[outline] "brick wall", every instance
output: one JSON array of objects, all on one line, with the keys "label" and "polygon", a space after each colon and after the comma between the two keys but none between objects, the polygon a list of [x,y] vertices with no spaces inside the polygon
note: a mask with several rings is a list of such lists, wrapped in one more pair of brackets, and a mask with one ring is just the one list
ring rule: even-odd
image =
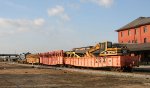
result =
[{"label": "brick wall", "polygon": [[[118,42],[121,43],[144,43],[144,38],[147,38],[145,40],[147,41],[145,42],[150,42],[150,25],[145,25],[143,26],[142,26],[135,28],[125,30],[121,31],[118,32]],[[145,33],[144,31],[145,29]]]}]

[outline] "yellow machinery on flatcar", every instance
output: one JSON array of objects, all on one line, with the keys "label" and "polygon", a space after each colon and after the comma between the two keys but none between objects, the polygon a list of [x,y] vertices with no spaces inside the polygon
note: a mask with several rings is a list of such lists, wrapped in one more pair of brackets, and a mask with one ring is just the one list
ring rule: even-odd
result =
[{"label": "yellow machinery on flatcar", "polygon": [[111,56],[122,55],[126,55],[128,53],[128,49],[125,47],[119,47],[113,46],[112,42],[106,41],[107,42],[99,43],[97,44],[88,50],[86,52],[86,56],[94,57],[93,56],[95,55],[93,54],[96,50],[97,51],[99,52],[99,56]]}]

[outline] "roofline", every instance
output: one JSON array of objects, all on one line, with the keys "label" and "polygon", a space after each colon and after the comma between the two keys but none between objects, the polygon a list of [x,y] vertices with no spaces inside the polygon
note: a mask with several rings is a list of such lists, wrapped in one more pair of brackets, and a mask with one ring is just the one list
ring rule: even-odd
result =
[{"label": "roofline", "polygon": [[139,25],[136,26],[123,29],[114,30],[117,32],[130,29],[135,28],[146,25],[150,24],[150,23],[147,23]]}]

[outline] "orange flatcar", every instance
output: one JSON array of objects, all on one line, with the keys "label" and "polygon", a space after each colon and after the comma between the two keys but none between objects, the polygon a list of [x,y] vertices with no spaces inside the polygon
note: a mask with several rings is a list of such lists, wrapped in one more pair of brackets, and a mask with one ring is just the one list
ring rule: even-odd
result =
[{"label": "orange flatcar", "polygon": [[98,68],[105,68],[107,67],[112,68],[116,68],[120,70],[120,69],[122,70],[126,69],[127,70],[131,70],[134,66],[138,66],[139,65],[138,62],[139,61],[137,56],[111,56],[99,57],[101,56],[97,57],[64,57],[63,52],[64,54],[63,50],[58,50],[60,51],[54,51],[45,53],[41,53],[39,54],[40,56],[40,62],[41,64],[50,65],[66,65],[64,66],[68,65],[78,67],[83,67]]}]

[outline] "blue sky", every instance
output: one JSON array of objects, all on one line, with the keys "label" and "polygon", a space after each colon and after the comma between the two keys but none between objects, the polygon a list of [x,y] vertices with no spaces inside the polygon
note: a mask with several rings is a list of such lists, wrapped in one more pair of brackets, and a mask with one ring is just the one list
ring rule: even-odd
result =
[{"label": "blue sky", "polygon": [[99,42],[107,41],[117,42],[117,33],[114,31],[128,23],[141,16],[149,17],[150,0],[0,0],[0,42],[1,40],[0,47],[0,53],[15,53],[30,52],[35,53],[40,52],[44,52],[52,50],[57,50],[61,49],[65,50],[69,50],[75,47],[80,47],[85,46],[94,45]]}]

